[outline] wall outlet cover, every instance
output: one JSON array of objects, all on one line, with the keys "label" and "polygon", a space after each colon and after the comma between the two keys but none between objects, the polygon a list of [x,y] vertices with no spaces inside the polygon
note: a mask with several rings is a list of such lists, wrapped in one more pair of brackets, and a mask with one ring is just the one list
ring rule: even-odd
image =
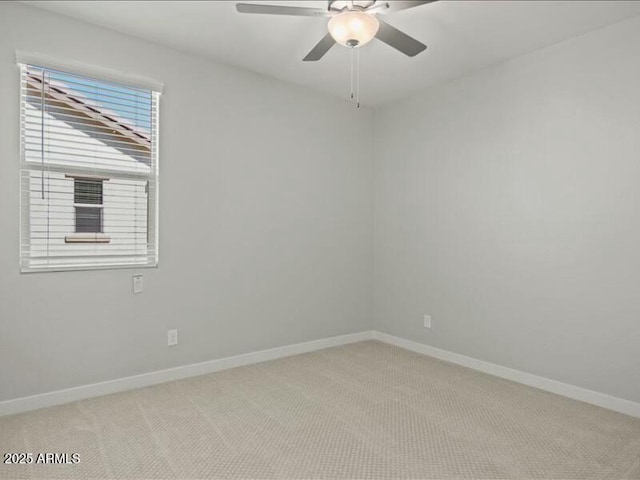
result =
[{"label": "wall outlet cover", "polygon": [[178,344],[178,330],[176,329],[171,329],[167,331],[167,345],[170,346],[174,346]]},{"label": "wall outlet cover", "polygon": [[424,328],[431,328],[431,320],[432,320],[430,315],[424,315]]}]

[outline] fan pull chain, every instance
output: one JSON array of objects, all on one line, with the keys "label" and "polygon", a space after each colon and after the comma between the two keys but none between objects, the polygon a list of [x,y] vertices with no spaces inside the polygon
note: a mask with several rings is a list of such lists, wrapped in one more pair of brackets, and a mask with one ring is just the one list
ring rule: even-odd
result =
[{"label": "fan pull chain", "polygon": [[360,108],[360,103],[359,99],[360,89],[360,49],[358,48],[355,53],[356,57],[356,108]]},{"label": "fan pull chain", "polygon": [[354,48],[351,48],[350,51],[350,99],[353,100],[354,98]]},{"label": "fan pull chain", "polygon": [[350,100],[354,101],[356,108],[360,108],[359,96],[360,72],[360,58],[359,49],[355,47],[350,49]]}]

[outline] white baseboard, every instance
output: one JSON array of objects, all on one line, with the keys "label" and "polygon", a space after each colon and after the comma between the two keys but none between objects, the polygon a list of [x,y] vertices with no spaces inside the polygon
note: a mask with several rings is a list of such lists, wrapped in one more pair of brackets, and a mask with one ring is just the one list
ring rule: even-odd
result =
[{"label": "white baseboard", "polygon": [[416,342],[377,331],[365,331],[356,333],[338,336],[222,358],[108,381],[4,401],[0,402],[0,416],[13,414],[143,387],[205,374],[236,367],[248,365],[351,343],[374,339],[412,351],[430,356],[506,379],[632,416],[640,418],[640,403],[638,403],[531,374]]},{"label": "white baseboard", "polygon": [[543,390],[576,400],[580,401],[632,416],[640,418],[640,403],[627,400],[535,375],[495,364],[409,340],[381,332],[373,331],[373,338],[380,341],[466,367]]},{"label": "white baseboard", "polygon": [[254,352],[228,357],[132,376],[35,395],[0,402],[0,416],[18,413],[104,395],[205,374],[236,367],[248,365],[346,344],[373,339],[373,331],[364,331],[356,333],[332,337]]}]

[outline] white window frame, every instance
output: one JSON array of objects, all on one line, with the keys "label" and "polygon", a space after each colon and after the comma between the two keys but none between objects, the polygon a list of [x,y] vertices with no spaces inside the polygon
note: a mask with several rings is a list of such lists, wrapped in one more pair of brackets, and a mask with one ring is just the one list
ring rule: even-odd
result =
[{"label": "white window frame", "polygon": [[[20,98],[23,99],[25,87],[22,80],[22,70],[27,63],[66,73],[95,79],[102,82],[119,83],[123,86],[130,86],[149,90],[152,95],[151,160],[152,169],[150,175],[127,175],[132,179],[147,180],[145,188],[147,193],[147,246],[153,245],[152,254],[146,255],[150,260],[145,263],[135,261],[107,264],[92,263],[90,260],[83,264],[63,265],[34,266],[31,255],[25,255],[24,247],[25,241],[32,241],[24,237],[29,234],[29,227],[24,224],[30,222],[31,210],[25,195],[23,182],[21,180],[20,193],[21,197],[20,208],[20,264],[22,273],[71,271],[76,270],[93,270],[130,268],[157,268],[159,261],[159,147],[159,107],[162,84],[137,77],[122,76],[113,71],[99,68],[94,69],[78,63],[54,63],[48,58],[17,52],[16,57],[21,68]],[[66,235],[64,241],[69,244],[84,243],[103,244],[108,243],[112,240],[105,231],[93,233],[80,233],[75,230]],[[110,177],[95,177],[92,171],[83,171],[83,167],[62,167],[53,165],[46,168],[50,171],[57,171],[68,177],[83,179],[97,179],[107,182]],[[21,120],[20,130],[20,167],[22,172],[33,171],[33,162],[26,162],[25,153],[24,126]],[[20,116],[22,120],[24,112],[24,102],[21,101]],[[76,204],[73,200],[74,217]],[[88,207],[99,207],[93,204]],[[101,219],[104,223],[104,213]],[[44,61],[37,61],[40,57]],[[96,75],[90,72],[97,71]],[[128,177],[123,174],[121,178]],[[122,82],[118,81],[121,76]]]}]

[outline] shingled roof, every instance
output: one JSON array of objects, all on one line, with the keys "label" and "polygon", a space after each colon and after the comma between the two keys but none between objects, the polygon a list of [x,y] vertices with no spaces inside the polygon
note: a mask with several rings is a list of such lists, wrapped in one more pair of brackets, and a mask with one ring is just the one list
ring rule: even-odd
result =
[{"label": "shingled roof", "polygon": [[[85,122],[89,122],[94,126],[98,126],[110,131],[110,135],[120,136],[119,140],[128,144],[128,149],[132,149],[143,157],[151,153],[151,139],[149,135],[133,128],[115,116],[89,104],[80,97],[58,86],[54,86],[45,80],[43,89],[43,79],[35,75],[27,74],[26,78],[27,86],[30,94],[45,95],[48,102],[58,109],[57,113],[64,111],[64,115],[78,118]],[[56,114],[56,111],[48,113]]]}]

